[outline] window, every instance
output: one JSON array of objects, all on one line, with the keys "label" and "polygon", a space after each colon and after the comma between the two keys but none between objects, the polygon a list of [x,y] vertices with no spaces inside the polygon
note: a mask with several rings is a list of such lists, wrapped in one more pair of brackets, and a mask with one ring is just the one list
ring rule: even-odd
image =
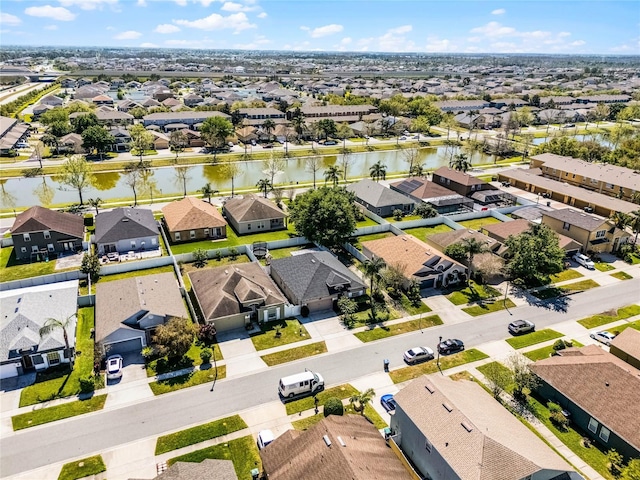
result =
[{"label": "window", "polygon": [[175,240],[178,241],[181,239],[180,232],[176,232],[175,235]]},{"label": "window", "polygon": [[570,230],[570,226],[571,226],[569,223],[565,222],[563,222],[563,230],[567,230],[568,231]]},{"label": "window", "polygon": [[32,355],[31,358],[34,365],[39,365],[44,363],[44,358],[43,360],[42,355]]},{"label": "window", "polygon": [[588,428],[591,432],[596,433],[598,427],[598,423],[595,419],[591,418],[590,418],[588,426]]},{"label": "window", "polygon": [[134,249],[136,248],[136,242],[137,241],[133,240],[131,242],[131,248]]},{"label": "window", "polygon": [[207,228],[205,228],[204,231],[204,236],[207,237],[209,236],[209,231],[211,231]]},{"label": "window", "polygon": [[25,242],[29,242],[31,241],[30,234],[28,233],[24,233],[23,236],[23,241]]},{"label": "window", "polygon": [[610,430],[603,426],[602,426],[599,437],[603,442],[607,443],[609,439],[610,435]]},{"label": "window", "polygon": [[192,229],[189,233],[190,237],[190,239],[195,239],[196,235],[195,231],[193,230]]},{"label": "window", "polygon": [[443,177],[441,177],[440,180],[441,183],[445,183],[445,178]]},{"label": "window", "polygon": [[157,241],[155,237],[152,237],[151,239],[151,243],[154,247],[157,243]]},{"label": "window", "polygon": [[27,253],[27,248],[25,247],[21,247],[21,253]]},{"label": "window", "polygon": [[49,244],[48,243],[47,248],[49,252],[54,252],[55,250],[55,249],[53,244]]},{"label": "window", "polygon": [[37,253],[39,249],[39,247],[35,245],[33,245],[31,251],[32,249],[32,253]]},{"label": "window", "polygon": [[247,230],[251,230],[251,224],[247,224]]},{"label": "window", "polygon": [[44,238],[46,239],[50,239],[51,237],[50,231],[44,230],[46,231],[43,231]]},{"label": "window", "polygon": [[607,183],[606,186],[607,189],[612,189],[614,188],[613,184],[609,183]]},{"label": "window", "polygon": [[427,439],[425,439],[425,448],[430,454],[432,450],[432,445],[430,441]]},{"label": "window", "polygon": [[47,354],[47,358],[49,365],[54,365],[60,363],[60,356],[58,352],[52,352]]},{"label": "window", "polygon": [[600,230],[602,231],[597,231],[596,234],[595,238],[601,238],[605,237],[606,233],[606,230]]}]

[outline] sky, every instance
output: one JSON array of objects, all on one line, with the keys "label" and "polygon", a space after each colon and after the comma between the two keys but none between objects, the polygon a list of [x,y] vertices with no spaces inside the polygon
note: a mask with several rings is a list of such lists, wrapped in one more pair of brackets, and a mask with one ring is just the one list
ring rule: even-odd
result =
[{"label": "sky", "polygon": [[459,53],[640,54],[640,4],[635,0],[539,0],[535,1],[435,0],[172,0],[3,0],[0,4],[0,45],[100,46],[266,50]]}]

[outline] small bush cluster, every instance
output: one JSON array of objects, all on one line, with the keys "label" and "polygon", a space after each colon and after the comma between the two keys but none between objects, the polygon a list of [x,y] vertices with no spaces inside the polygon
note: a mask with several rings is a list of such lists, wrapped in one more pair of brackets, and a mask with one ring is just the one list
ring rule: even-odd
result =
[{"label": "small bush cluster", "polygon": [[205,345],[209,345],[213,344],[216,340],[216,336],[217,332],[215,326],[212,324],[201,324],[199,328],[197,335],[197,340]]},{"label": "small bush cluster", "polygon": [[342,416],[344,413],[344,407],[341,400],[335,397],[330,397],[325,401],[323,412],[325,417],[331,415],[335,415]]},{"label": "small bush cluster", "polygon": [[550,412],[550,417],[551,422],[555,424],[557,428],[563,431],[567,430],[569,425],[569,421],[562,412],[562,408],[557,404],[553,402],[549,402],[547,406]]},{"label": "small bush cluster", "polygon": [[573,345],[571,341],[559,339],[553,344],[553,347],[552,347],[554,351],[558,351],[562,350],[566,348],[571,348]]}]

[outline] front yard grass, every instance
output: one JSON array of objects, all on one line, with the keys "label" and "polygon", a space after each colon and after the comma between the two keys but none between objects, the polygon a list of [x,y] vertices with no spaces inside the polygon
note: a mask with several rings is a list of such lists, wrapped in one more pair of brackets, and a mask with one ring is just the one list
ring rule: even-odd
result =
[{"label": "front yard grass", "polygon": [[633,328],[637,330],[640,330],[640,320],[637,321],[620,325],[616,327],[612,328],[612,332],[616,335],[620,334],[623,331],[628,328]]},{"label": "front yard grass", "polygon": [[[549,346],[523,353],[523,355],[532,361],[536,361],[544,359],[549,357],[556,351],[553,349],[553,345],[549,345]],[[575,340],[571,340],[572,346],[577,348],[585,346],[579,342]]]},{"label": "front yard grass", "polygon": [[45,372],[37,373],[36,378],[36,383],[25,388],[21,392],[19,406],[23,407],[58,398],[68,397],[80,393],[80,378],[89,376],[93,373],[94,361],[94,340],[91,333],[95,326],[94,317],[94,307],[79,308],[76,335],[76,359],[71,373],[66,365]]},{"label": "front yard grass", "polygon": [[[300,431],[306,431],[318,423],[324,418],[325,418],[323,413],[319,413],[291,423],[294,429]],[[373,407],[369,404],[367,404],[364,411],[364,417],[368,419],[378,430],[388,427],[386,423]],[[344,405],[344,415],[360,415],[360,412],[355,412],[351,404]]]},{"label": "front yard grass", "polygon": [[[164,266],[148,269],[121,273],[117,274],[100,276],[98,282],[92,284],[92,293],[95,295],[96,283],[102,283],[119,280],[127,278],[133,278],[143,276],[163,273],[174,272],[173,264]],[[79,282],[79,295],[88,295],[88,287],[86,279],[81,279]]]},{"label": "front yard grass", "polygon": [[501,292],[487,285],[481,285],[471,281],[468,286],[460,290],[454,291],[445,297],[455,305],[461,305],[486,299],[500,297]]},{"label": "front yard grass", "polygon": [[382,232],[378,233],[372,234],[355,237],[355,243],[353,243],[354,247],[359,250],[362,250],[362,243],[369,241],[390,237],[395,235],[391,232]]},{"label": "front yard grass", "polygon": [[231,460],[233,464],[238,479],[247,479],[252,478],[251,472],[255,467],[261,472],[261,459],[254,438],[250,435],[192,452],[184,455],[169,459],[167,463],[171,465],[178,461],[183,462],[194,462],[199,463],[206,459],[212,459]]},{"label": "front yard grass", "polygon": [[594,267],[598,270],[602,272],[605,272],[610,271],[615,269],[616,268],[612,265],[608,263],[604,262],[598,262],[594,264]]},{"label": "front yard grass", "polygon": [[404,293],[400,297],[398,304],[409,316],[425,313],[431,312],[431,308],[429,308],[422,300],[418,306],[414,306]]},{"label": "front yard grass", "polygon": [[262,360],[269,366],[272,366],[316,355],[328,352],[324,341],[314,343],[277,352],[261,356]]},{"label": "front yard grass", "polygon": [[617,311],[613,309],[596,315],[579,320],[578,323],[584,327],[590,329],[620,320],[626,319],[640,314],[640,305],[633,304],[618,309]]},{"label": "front yard grass", "polygon": [[481,218],[462,221],[457,223],[462,226],[466,229],[477,230],[475,231],[480,231],[483,226],[501,223],[501,221],[491,216]]},{"label": "front yard grass", "polygon": [[449,232],[453,229],[446,224],[442,223],[437,225],[424,227],[419,227],[403,230],[407,234],[412,235],[418,239],[423,241],[430,236],[435,234]]},{"label": "front yard grass", "polygon": [[551,287],[529,292],[534,296],[542,300],[553,298],[570,293],[583,291],[600,286],[598,283],[591,279],[581,281],[558,287]]},{"label": "front yard grass", "polygon": [[509,298],[505,300],[498,299],[494,301],[485,302],[483,301],[476,305],[469,307],[463,308],[461,310],[474,317],[502,310],[506,308],[512,308],[516,306]]},{"label": "front yard grass", "polygon": [[106,466],[100,454],[92,457],[87,458],[77,461],[64,464],[58,477],[58,480],[74,480],[98,474],[106,471]]},{"label": "front yard grass", "polygon": [[354,335],[363,342],[368,342],[406,333],[413,331],[438,325],[443,323],[438,315],[432,315],[427,317],[386,326],[382,324],[373,325],[371,329],[356,333]]},{"label": "front yard grass", "polygon": [[578,278],[585,276],[574,269],[566,269],[559,273],[550,277],[552,283],[557,283]]},{"label": "front yard grass", "polygon": [[[493,367],[497,367],[499,370],[508,375],[512,374],[511,370],[508,367],[497,361],[495,361],[477,367],[476,369],[481,373],[485,375],[488,370]],[[510,384],[506,385],[505,389],[504,389],[507,393],[512,394],[516,383],[511,382]]]},{"label": "front yard grass", "polygon": [[620,271],[612,274],[610,274],[610,276],[620,280],[628,280],[634,278],[626,272],[622,271]]},{"label": "front yard grass", "polygon": [[80,400],[49,407],[43,408],[26,413],[11,417],[14,431],[32,427],[43,424],[103,409],[107,395],[104,395],[94,396],[87,400]]},{"label": "front yard grass", "polygon": [[235,415],[194,427],[170,434],[159,437],[156,444],[155,455],[160,455],[167,452],[195,444],[218,437],[247,428],[247,424],[242,419],[239,415]]},{"label": "front yard grass", "polygon": [[[250,336],[256,350],[263,350],[282,345],[298,342],[310,338],[306,329],[297,319],[293,318],[264,323],[260,325],[262,333]],[[279,336],[275,333],[279,333]]]},{"label": "front yard grass", "polygon": [[197,365],[201,365],[202,361],[200,354],[204,348],[208,348],[214,352],[215,360],[218,361],[223,359],[221,350],[216,343],[207,347],[194,339],[193,343],[183,358],[173,362],[169,362],[167,357],[163,357],[155,359],[147,363],[146,368],[147,377],[153,377],[153,376],[187,368],[191,368]]},{"label": "front yard grass", "polygon": [[[391,371],[390,376],[394,383],[400,383],[417,378],[422,375],[435,373],[439,371],[437,362],[434,360],[418,365],[406,367]],[[440,370],[444,371],[450,368],[488,358],[488,355],[476,349],[471,349],[448,356],[440,356]]]},{"label": "front yard grass", "polygon": [[551,329],[545,329],[506,339],[506,342],[515,349],[519,349],[554,339],[562,337],[564,334]]},{"label": "front yard grass", "polygon": [[[320,406],[324,404],[328,398],[335,397],[344,400],[358,394],[358,390],[349,384],[345,384],[323,390],[316,395],[318,399],[318,405]],[[306,410],[310,410],[315,407],[314,396],[309,396],[304,398],[286,403],[286,415],[292,415]]]},{"label": "front yard grass", "polygon": [[[212,368],[205,370],[198,370],[185,375],[183,375],[160,381],[152,382],[149,385],[154,395],[159,395],[182,389],[187,388],[216,380],[216,369]],[[217,366],[217,380],[220,380],[226,377],[226,365]]]},{"label": "front yard grass", "polygon": [[16,259],[13,247],[5,247],[0,249],[0,276],[3,282],[35,277],[55,273],[56,260],[51,260],[47,262],[36,262],[32,263],[19,261]]}]

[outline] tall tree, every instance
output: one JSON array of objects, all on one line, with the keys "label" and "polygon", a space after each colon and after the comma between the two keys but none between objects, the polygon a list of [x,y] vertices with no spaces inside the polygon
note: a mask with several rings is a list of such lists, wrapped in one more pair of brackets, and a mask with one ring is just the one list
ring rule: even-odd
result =
[{"label": "tall tree", "polygon": [[[306,130],[306,123],[303,115],[298,107],[292,116],[291,120],[291,124],[295,131],[297,135],[299,141],[301,140]],[[298,114],[295,113],[298,112]]]},{"label": "tall tree", "polygon": [[41,138],[42,143],[47,146],[55,149],[55,154],[58,155],[59,153],[59,148],[60,146],[59,139],[55,136],[51,134],[47,133],[45,133]]},{"label": "tall tree", "polygon": [[305,169],[313,175],[313,188],[316,189],[316,180],[317,172],[321,169],[322,161],[321,157],[313,155],[305,159]]},{"label": "tall tree", "polygon": [[68,333],[68,329],[75,327],[75,320],[77,317],[75,313],[64,319],[48,318],[47,319],[39,330],[39,336],[42,338],[49,335],[57,329],[62,329],[65,346],[65,355],[70,361],[70,368],[73,369],[74,360],[69,343]]},{"label": "tall tree", "polygon": [[263,161],[263,172],[269,176],[269,180],[272,186],[274,186],[275,176],[279,173],[281,173],[285,170],[287,162],[282,153],[274,150],[272,150],[270,154],[269,158]]},{"label": "tall tree", "polygon": [[129,132],[131,136],[131,144],[132,150],[136,150],[139,156],[139,162],[142,163],[143,156],[146,150],[149,150],[153,145],[153,137],[151,133],[145,129],[145,127],[141,124],[135,124],[129,128]]},{"label": "tall tree", "polygon": [[82,155],[73,155],[61,167],[60,183],[67,185],[77,190],[79,197],[80,204],[83,205],[83,191],[90,187],[93,183],[95,179],[91,167]]},{"label": "tall tree", "polygon": [[474,256],[488,251],[486,244],[480,241],[474,237],[471,237],[462,239],[462,245],[466,253],[467,257],[467,266],[469,273],[467,277],[467,283],[469,283],[473,270],[473,262]]},{"label": "tall tree", "polygon": [[219,193],[218,189],[214,189],[210,183],[206,183],[200,190],[200,192],[203,196],[207,198],[208,203],[212,204],[211,203],[211,197],[217,193]]},{"label": "tall tree", "polygon": [[337,162],[341,170],[341,173],[344,181],[346,182],[348,177],[347,173],[349,168],[354,161],[352,154],[348,152],[343,152],[338,158]]},{"label": "tall tree", "polygon": [[98,119],[95,113],[91,112],[85,114],[77,116],[72,122],[74,129],[75,133],[82,134],[88,127],[99,125]]},{"label": "tall tree", "polygon": [[337,166],[333,165],[327,168],[324,173],[325,183],[330,182],[332,183],[334,187],[338,184],[340,176],[340,172]]},{"label": "tall tree", "polygon": [[187,183],[191,178],[188,173],[191,171],[192,167],[188,166],[176,166],[174,168],[175,172],[175,176],[174,180],[176,184],[182,187],[183,191],[183,197],[187,197]]},{"label": "tall tree", "polygon": [[256,184],[256,188],[257,187],[259,191],[263,192],[264,198],[268,198],[267,197],[269,191],[273,190],[273,186],[269,179],[267,178],[262,178],[264,179],[260,179]]},{"label": "tall tree", "polygon": [[124,171],[125,173],[125,183],[132,189],[134,196],[134,207],[137,206],[137,192],[142,180],[142,176],[143,170],[148,169],[150,165],[149,162],[129,162],[125,167]]},{"label": "tall tree", "polygon": [[363,269],[365,276],[369,277],[370,283],[370,289],[372,298],[375,294],[376,290],[376,286],[378,285],[381,278],[381,272],[386,266],[384,259],[375,256],[370,260],[366,260],[363,265]]},{"label": "tall tree", "polygon": [[231,181],[231,197],[233,198],[234,194],[235,184],[235,179],[242,171],[241,165],[237,162],[231,160],[227,160],[224,164],[222,168],[222,172],[225,177]]},{"label": "tall tree", "polygon": [[225,145],[226,139],[229,136],[233,133],[233,124],[228,120],[219,116],[213,116],[215,117],[210,117],[205,120],[200,130],[204,141],[214,149],[214,161],[217,161],[217,151]]},{"label": "tall tree", "polygon": [[408,147],[401,150],[404,161],[409,164],[408,172],[411,177],[414,173],[414,168],[419,162],[420,154],[420,150],[415,147]]},{"label": "tall tree", "polygon": [[379,182],[380,179],[385,180],[386,178],[386,165],[382,164],[380,160],[374,164],[370,168],[370,175],[373,181]]},{"label": "tall tree", "polygon": [[178,163],[179,155],[181,153],[187,148],[188,144],[188,137],[184,132],[177,130],[170,133],[169,142],[170,148],[175,154],[175,163]]},{"label": "tall tree", "polygon": [[325,139],[335,136],[337,132],[337,127],[335,121],[330,119],[322,119],[314,123],[317,127],[319,134]]},{"label": "tall tree", "polygon": [[262,124],[262,130],[267,134],[269,142],[270,141],[272,140],[272,134],[276,126],[274,121],[271,119],[266,119]]},{"label": "tall tree", "polygon": [[96,151],[102,161],[103,154],[114,144],[114,138],[103,126],[89,126],[82,134],[82,148],[90,152]]},{"label": "tall tree", "polygon": [[456,170],[466,172],[471,169],[471,164],[466,154],[462,153],[457,153],[453,158],[450,166]]},{"label": "tall tree", "polygon": [[347,148],[346,147],[346,139],[351,137],[354,135],[353,131],[346,122],[343,122],[338,125],[336,130],[336,134],[339,138],[343,140],[343,149]]},{"label": "tall tree", "polygon": [[166,323],[157,327],[153,336],[153,340],[160,355],[175,359],[179,359],[183,357],[191,347],[196,333],[196,328],[192,321],[186,318],[176,318],[171,319]]},{"label": "tall tree", "polygon": [[99,197],[95,197],[97,198],[89,198],[88,203],[91,207],[95,208],[96,214],[97,216],[99,213],[99,207],[103,204],[103,200]]}]

